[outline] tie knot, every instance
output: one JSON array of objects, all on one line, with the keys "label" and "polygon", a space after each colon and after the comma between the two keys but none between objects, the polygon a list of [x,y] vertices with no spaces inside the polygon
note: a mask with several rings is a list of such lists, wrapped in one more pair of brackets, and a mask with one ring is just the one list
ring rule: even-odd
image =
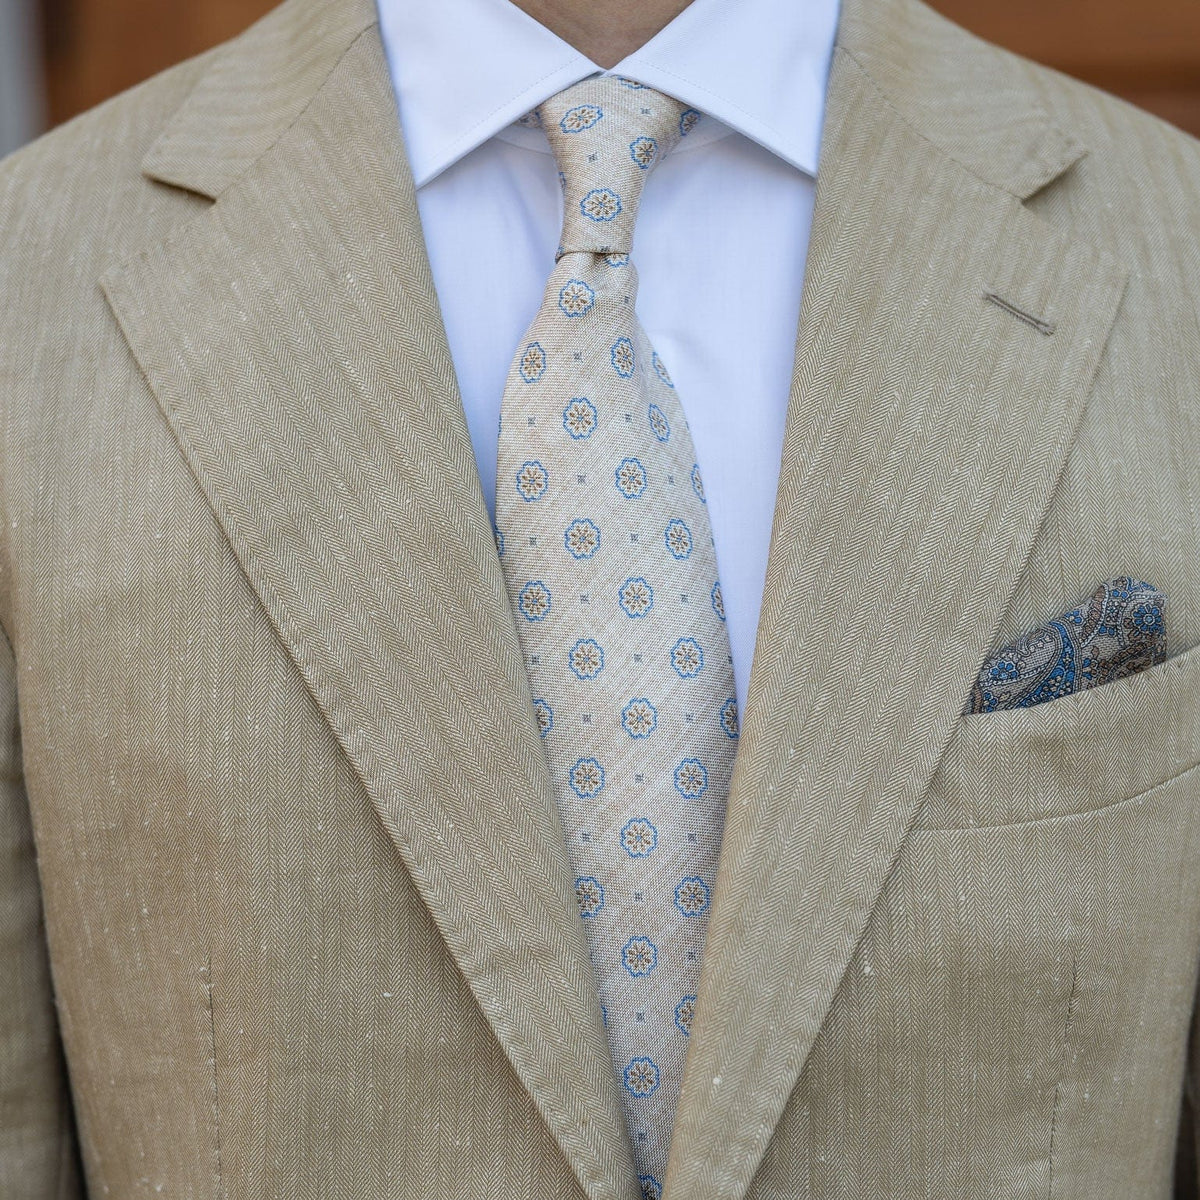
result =
[{"label": "tie knot", "polygon": [[700,114],[679,101],[649,87],[618,76],[598,76],[581,81],[549,98],[536,111],[558,162],[564,195],[564,219],[559,257],[566,252],[630,253],[641,189],[651,169],[698,122]]}]

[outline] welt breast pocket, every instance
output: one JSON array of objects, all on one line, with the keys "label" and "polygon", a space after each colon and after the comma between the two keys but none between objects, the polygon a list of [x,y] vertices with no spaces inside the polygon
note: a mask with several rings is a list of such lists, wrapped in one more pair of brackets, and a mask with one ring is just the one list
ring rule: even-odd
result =
[{"label": "welt breast pocket", "polygon": [[[1051,820],[1102,809],[1146,795],[1193,771],[1200,762],[1200,645],[1157,665],[1115,681],[1026,708],[959,717],[914,828],[930,830],[978,829]],[[1200,781],[1183,791],[1195,798],[1200,792]]]}]

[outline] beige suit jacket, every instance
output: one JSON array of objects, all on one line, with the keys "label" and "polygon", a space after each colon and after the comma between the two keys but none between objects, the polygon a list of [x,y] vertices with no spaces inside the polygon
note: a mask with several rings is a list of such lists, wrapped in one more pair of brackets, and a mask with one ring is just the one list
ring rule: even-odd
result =
[{"label": "beige suit jacket", "polygon": [[[243,36],[75,120],[0,166],[0,1195],[7,1197],[635,1200],[635,1180],[541,743],[440,319],[371,0],[291,0]],[[1200,924],[1200,146],[1123,103],[976,41],[913,0],[846,0],[835,53],[765,596],[666,1194],[673,1200],[1168,1198],[1187,1094]],[[1168,592],[1171,661],[1145,673],[1024,711],[959,716],[986,652],[1126,571]]]}]

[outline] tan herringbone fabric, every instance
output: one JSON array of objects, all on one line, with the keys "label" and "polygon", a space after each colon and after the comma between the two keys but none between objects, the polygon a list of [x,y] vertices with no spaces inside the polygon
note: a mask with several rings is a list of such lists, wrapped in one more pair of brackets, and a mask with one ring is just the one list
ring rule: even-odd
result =
[{"label": "tan herringbone fabric", "polygon": [[[637,1185],[531,696],[442,329],[370,3],[292,0],[243,37],[70,124],[0,166],[0,762],[0,1195],[60,1198],[89,1192],[96,1196],[636,1198]],[[1170,1198],[1182,1095],[1200,1070],[1189,1042],[1200,948],[1200,315],[1200,149],[1184,135],[1110,98],[974,41],[912,0],[846,0],[838,34],[764,604],[665,1191],[679,1200]],[[982,659],[1107,577],[1149,578],[1169,596],[1173,659],[1150,671],[1027,710],[959,716]]]}]

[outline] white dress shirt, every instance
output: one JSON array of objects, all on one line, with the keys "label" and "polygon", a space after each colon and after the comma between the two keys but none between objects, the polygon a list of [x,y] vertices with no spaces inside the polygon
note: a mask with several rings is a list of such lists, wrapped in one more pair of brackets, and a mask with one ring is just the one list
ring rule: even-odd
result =
[{"label": "white dress shirt", "polygon": [[[656,169],[641,198],[633,256],[641,282],[636,306],[643,327],[676,382],[704,480],[726,611],[739,707],[743,720],[769,546],[812,208],[826,84],[837,20],[837,0],[695,0],[676,19],[611,71],[668,93],[705,114],[694,130]],[[508,367],[541,300],[559,238],[563,208],[555,161],[542,131],[515,122],[548,97],[587,76],[605,71],[507,0],[378,0],[381,28],[431,265],[485,498],[494,505],[498,420]]]}]

